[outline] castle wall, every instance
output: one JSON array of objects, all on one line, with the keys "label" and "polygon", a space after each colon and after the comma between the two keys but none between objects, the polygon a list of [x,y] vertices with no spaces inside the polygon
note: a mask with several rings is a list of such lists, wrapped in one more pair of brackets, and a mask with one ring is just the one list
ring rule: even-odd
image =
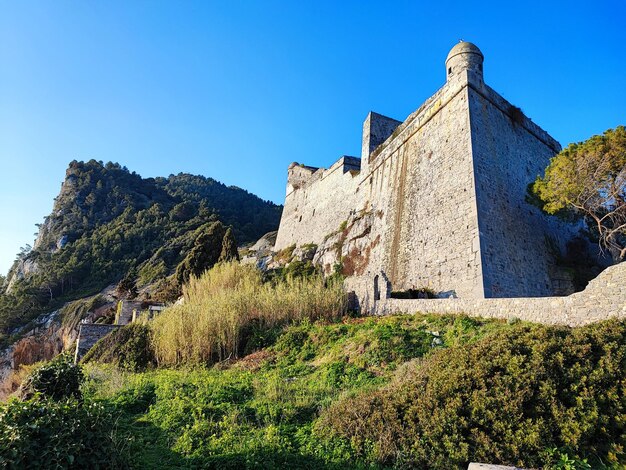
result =
[{"label": "castle wall", "polygon": [[476,176],[476,190],[485,293],[486,297],[546,296],[555,293],[553,282],[557,269],[545,237],[553,237],[563,249],[566,239],[571,238],[576,232],[575,228],[546,215],[525,201],[528,186],[538,175],[543,173],[550,160],[560,149],[560,145],[546,133],[531,122],[496,93],[481,83],[472,84],[468,87],[474,172]]},{"label": "castle wall", "polygon": [[360,205],[360,196],[357,191],[359,176],[359,160],[351,157],[343,157],[327,170],[322,168],[309,172],[309,177],[303,177],[303,170],[299,166],[290,167],[288,181],[288,189],[274,250],[281,250],[293,244],[301,245],[311,243],[320,244],[327,235],[338,230],[343,221],[347,220],[350,214],[355,212]]},{"label": "castle wall", "polygon": [[383,211],[380,223],[373,230],[372,239],[380,233],[380,249],[371,257],[371,271],[383,271],[391,283],[391,288],[396,291],[425,287],[438,291],[452,292],[459,296],[483,297],[481,263],[469,126],[468,91],[461,82],[452,86],[446,85],[405,121],[379,151],[371,175],[365,175],[361,185],[366,187],[372,209]]},{"label": "castle wall", "polygon": [[516,319],[538,323],[576,327],[611,318],[626,319],[626,290],[622,288],[626,283],[626,262],[608,268],[589,284],[584,291],[563,297],[505,298],[470,299],[416,299],[412,300],[382,299],[371,305],[370,312],[379,315],[401,313],[463,314],[476,317],[508,319]]},{"label": "castle wall", "polygon": [[377,300],[371,291],[376,281],[385,283],[376,290],[399,291],[428,288],[441,295],[464,298],[547,296],[571,292],[571,279],[555,262],[553,241],[563,253],[566,242],[578,234],[579,227],[566,224],[526,203],[527,188],[544,169],[560,148],[558,143],[483,82],[483,55],[477,47],[468,43],[459,43],[451,50],[446,61],[447,82],[403,123],[371,112],[363,124],[362,163],[343,158],[327,170],[292,164],[289,169],[286,201],[275,247],[278,251],[293,244],[315,243],[321,247],[314,259],[328,272],[331,266],[342,263],[345,275],[360,279],[352,279],[355,295],[367,305]]}]

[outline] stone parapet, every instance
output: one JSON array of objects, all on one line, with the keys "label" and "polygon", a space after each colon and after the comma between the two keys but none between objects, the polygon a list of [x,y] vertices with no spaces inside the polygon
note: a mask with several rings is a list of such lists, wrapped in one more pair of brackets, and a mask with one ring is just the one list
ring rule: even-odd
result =
[{"label": "stone parapet", "polygon": [[626,319],[626,262],[608,268],[592,281],[584,291],[565,297],[490,298],[482,299],[401,299],[385,298],[375,301],[369,301],[372,313],[379,315],[402,313],[460,314],[477,317],[507,319],[514,319],[552,325],[581,326],[611,318]]}]

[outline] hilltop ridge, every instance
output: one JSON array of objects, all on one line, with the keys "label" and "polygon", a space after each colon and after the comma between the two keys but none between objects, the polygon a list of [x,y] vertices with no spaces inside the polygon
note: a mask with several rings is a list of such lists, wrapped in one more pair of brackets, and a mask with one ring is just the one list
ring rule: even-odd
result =
[{"label": "hilltop ridge", "polygon": [[211,178],[183,173],[167,177],[145,178],[117,163],[92,160],[85,162],[74,160],[69,165],[59,195],[55,198],[52,211],[38,227],[38,235],[33,247],[20,253],[10,270],[0,293],[0,340],[6,341],[13,331],[38,315],[58,308],[65,302],[94,294],[128,276],[140,286],[159,281],[172,274],[194,247],[201,235],[205,233],[203,251],[217,249],[216,260],[228,227],[238,244],[255,241],[267,232],[277,229],[282,207],[234,186],[227,186]]}]

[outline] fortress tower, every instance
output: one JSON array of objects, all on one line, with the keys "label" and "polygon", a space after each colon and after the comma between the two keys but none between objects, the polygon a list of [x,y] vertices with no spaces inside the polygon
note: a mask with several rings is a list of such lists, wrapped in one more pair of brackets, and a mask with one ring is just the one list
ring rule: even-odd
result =
[{"label": "fortress tower", "polygon": [[285,205],[275,249],[311,243],[319,245],[318,259],[328,272],[328,239],[339,240],[337,262],[351,261],[348,284],[365,303],[380,295],[381,290],[401,291],[427,287],[439,293],[464,298],[546,296],[560,292],[562,280],[553,258],[554,246],[563,247],[577,232],[577,228],[548,217],[525,201],[527,187],[546,167],[551,157],[560,151],[560,144],[486,84],[483,78],[483,54],[473,43],[461,42],[451,49],[445,62],[446,83],[403,122],[370,112],[363,124],[362,158],[343,157],[327,170],[293,164],[289,168]]}]

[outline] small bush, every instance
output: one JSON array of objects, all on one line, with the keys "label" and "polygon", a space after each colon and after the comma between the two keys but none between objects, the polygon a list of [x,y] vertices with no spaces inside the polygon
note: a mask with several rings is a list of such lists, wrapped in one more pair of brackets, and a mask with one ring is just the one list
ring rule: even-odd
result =
[{"label": "small bush", "polygon": [[80,387],[84,379],[84,375],[80,366],[74,364],[73,360],[70,354],[66,353],[58,356],[51,361],[36,369],[26,378],[21,387],[21,397],[27,399],[39,394],[56,400],[60,400],[71,397],[77,398],[81,397]]},{"label": "small bush", "polygon": [[280,282],[284,282],[291,278],[309,278],[320,274],[316,268],[310,261],[293,260],[286,267],[280,267],[266,271],[263,277],[265,282],[271,282],[275,284]]},{"label": "small bush", "polygon": [[291,261],[294,252],[296,248],[295,243],[277,252],[274,257],[274,261],[278,262],[280,264],[285,264]]},{"label": "small bush", "polygon": [[144,370],[155,365],[156,362],[152,345],[150,328],[144,324],[136,322],[117,329],[98,341],[87,353],[81,361],[85,363],[92,361],[113,364],[122,369],[127,371],[136,372]]},{"label": "small bush", "polygon": [[126,464],[113,431],[115,426],[109,411],[99,404],[82,404],[74,399],[58,402],[46,398],[42,400],[29,400],[24,402],[15,400],[0,405],[0,467],[19,469],[47,469],[126,468]]},{"label": "small bush", "polygon": [[528,467],[542,466],[544,449],[551,447],[569,449],[569,455],[592,456],[606,462],[623,464],[626,460],[626,326],[624,322],[608,321],[577,329],[555,328],[518,324],[474,343],[444,350],[421,361],[402,368],[402,373],[386,388],[341,401],[327,410],[318,424],[319,436],[330,435],[344,439],[358,458],[406,467],[442,469],[466,468],[469,461],[481,461]]}]

